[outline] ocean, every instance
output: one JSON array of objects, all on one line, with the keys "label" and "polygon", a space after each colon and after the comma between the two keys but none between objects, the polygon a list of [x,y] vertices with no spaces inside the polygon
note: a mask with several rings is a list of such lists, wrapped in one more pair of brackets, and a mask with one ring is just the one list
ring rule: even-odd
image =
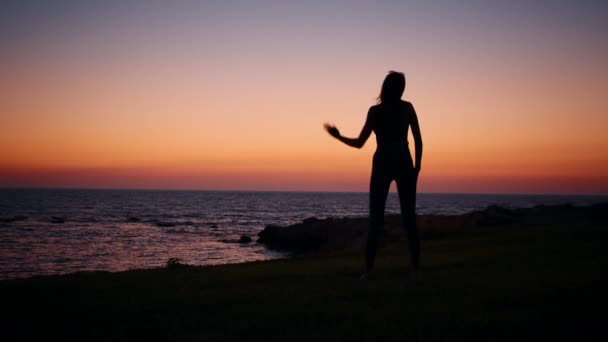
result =
[{"label": "ocean", "polygon": [[[368,193],[225,191],[96,190],[64,189],[0,189],[0,279],[20,278],[38,275],[59,274],[81,271],[116,271],[164,266],[169,258],[179,258],[182,262],[195,265],[206,265],[244,262],[288,257],[286,253],[269,250],[255,242],[257,233],[267,225],[289,225],[310,217],[364,217],[368,213]],[[417,196],[417,214],[460,214],[494,205],[498,205],[511,208],[570,203],[574,205],[586,205],[608,200],[608,196],[508,195],[468,194],[423,194]],[[391,192],[387,201],[387,213],[399,213],[397,194]],[[251,237],[254,242],[245,244],[221,242],[238,239],[243,235]]]}]

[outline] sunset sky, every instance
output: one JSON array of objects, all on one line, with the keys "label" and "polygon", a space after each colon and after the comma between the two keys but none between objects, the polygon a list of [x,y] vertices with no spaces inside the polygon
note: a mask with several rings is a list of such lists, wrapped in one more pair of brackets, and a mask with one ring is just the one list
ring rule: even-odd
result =
[{"label": "sunset sky", "polygon": [[43,187],[346,191],[367,191],[375,142],[373,135],[361,151],[341,144],[321,129],[324,122],[335,123],[345,136],[358,136],[369,107],[374,104],[384,77],[390,69],[404,71],[408,81],[404,98],[412,102],[418,112],[424,143],[424,156],[418,192],[608,194],[608,1],[240,1],[1,1],[0,11],[0,187]]}]

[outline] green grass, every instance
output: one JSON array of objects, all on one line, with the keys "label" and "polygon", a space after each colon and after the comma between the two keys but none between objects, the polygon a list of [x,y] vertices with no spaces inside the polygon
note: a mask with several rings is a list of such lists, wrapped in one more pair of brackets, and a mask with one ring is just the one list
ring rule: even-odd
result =
[{"label": "green grass", "polygon": [[212,267],[190,267],[172,270],[164,269],[139,270],[116,273],[88,273],[0,282],[3,313],[3,334],[13,340],[59,337],[82,340],[142,340],[211,341],[237,340],[290,341],[406,340],[425,341],[565,339],[599,340],[608,336],[606,327],[608,253],[606,247],[608,229],[598,227],[516,227],[447,233],[443,239],[423,241],[423,272],[417,281],[408,280],[405,244],[400,241],[380,250],[375,278],[369,281],[357,280],[363,262],[360,250],[275,261]]}]

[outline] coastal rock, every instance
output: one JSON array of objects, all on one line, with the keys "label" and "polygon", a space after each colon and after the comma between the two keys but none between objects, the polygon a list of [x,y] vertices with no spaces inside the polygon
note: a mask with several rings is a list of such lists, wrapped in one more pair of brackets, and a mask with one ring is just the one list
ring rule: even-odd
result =
[{"label": "coastal rock", "polygon": [[481,211],[476,211],[471,214],[472,224],[474,226],[487,226],[502,225],[512,223],[518,221],[518,215],[516,211],[498,206],[492,205]]},{"label": "coastal rock", "polygon": [[159,227],[175,227],[176,225],[175,223],[171,222],[160,222],[160,221],[155,224]]},{"label": "coastal rock", "polygon": [[[284,250],[300,253],[323,250],[335,250],[362,246],[365,241],[369,227],[369,220],[365,218],[337,218],[319,219],[314,218],[304,220],[303,222],[285,227],[269,225],[259,233],[257,242],[266,245],[269,249]],[[385,220],[385,225],[379,240],[380,246],[384,245],[387,240],[402,240],[405,236],[400,215],[386,215]],[[418,222],[424,225],[437,227],[442,225],[439,221],[450,221],[439,216],[425,217],[421,223],[420,216]],[[429,231],[429,237],[436,239],[442,236]],[[461,227],[463,223],[459,222],[454,226]]]},{"label": "coastal rock", "polygon": [[301,223],[285,227],[269,225],[264,230],[259,233],[257,242],[266,245],[269,249],[286,250],[297,252],[305,252],[319,250],[323,248],[333,249],[347,247],[362,238],[366,229],[365,219],[341,219],[339,220],[329,219],[320,220],[315,218],[306,220]]},{"label": "coastal rock", "polygon": [[311,224],[316,222],[320,220],[319,219],[315,217],[310,217],[308,218],[307,218],[303,220],[303,224]]},{"label": "coastal rock", "polygon": [[[308,219],[300,223],[286,227],[268,226],[259,234],[258,242],[264,244],[271,249],[288,250],[298,252],[304,252],[318,250],[331,250],[358,247],[364,244],[369,227],[369,218],[329,218],[327,219]],[[422,232],[422,239],[439,239],[445,237],[444,230],[455,230],[467,226],[470,220],[465,217],[461,217],[434,215],[417,216],[417,222]],[[395,241],[405,238],[405,232],[400,215],[386,215],[385,224],[379,242],[383,246],[387,241]]]},{"label": "coastal rock", "polygon": [[593,205],[589,208],[591,221],[595,223],[603,223],[608,222],[608,202],[606,203],[601,203]]},{"label": "coastal rock", "polygon": [[[586,207],[575,207],[571,205],[538,206],[531,208],[509,209],[494,205],[483,209],[460,215],[417,215],[417,224],[423,240],[433,240],[442,239],[451,234],[455,234],[463,229],[478,228],[489,228],[494,226],[517,225],[524,223],[533,226],[544,225],[558,222],[572,224],[608,222],[608,203]],[[367,234],[369,222],[367,218],[331,218],[325,219],[307,218],[303,222],[284,227],[271,225],[267,226],[259,233],[257,242],[263,244],[270,249],[285,250],[295,252],[306,252],[322,250],[335,250],[364,245]],[[380,243],[388,242],[406,238],[402,224],[400,215],[385,215],[385,225]]]},{"label": "coastal rock", "polygon": [[166,268],[170,270],[173,270],[183,268],[189,266],[188,264],[181,262],[183,261],[179,258],[169,258],[166,263]]},{"label": "coastal rock", "polygon": [[141,220],[140,218],[136,217],[128,217],[127,220],[127,222],[140,222]]}]

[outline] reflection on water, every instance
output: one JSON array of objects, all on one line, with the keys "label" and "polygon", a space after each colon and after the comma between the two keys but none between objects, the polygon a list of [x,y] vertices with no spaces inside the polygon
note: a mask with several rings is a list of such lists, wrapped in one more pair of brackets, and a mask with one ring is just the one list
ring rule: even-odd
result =
[{"label": "reflection on water", "polygon": [[[255,243],[243,244],[218,242],[225,239],[237,239],[244,234],[255,239],[255,235],[267,225],[285,225],[298,222],[307,217],[358,217],[367,215],[367,193],[229,192],[94,190],[25,190],[3,189],[0,193],[0,279],[91,270],[113,271],[163,266],[169,258],[179,258],[183,262],[196,265],[231,263],[278,258],[286,256]],[[419,194],[417,206],[419,214],[459,214],[494,204],[510,207],[525,207],[541,204],[556,204],[569,202],[578,205],[606,201],[607,197],[589,196],[461,195]],[[397,213],[399,209],[396,194],[390,194],[387,203],[387,213]]]},{"label": "reflection on water", "polygon": [[[281,253],[269,251],[259,244],[252,243],[248,244],[226,243],[216,241],[226,234],[173,233],[171,228],[161,228],[145,223],[127,223],[104,226],[97,224],[71,223],[67,221],[61,225],[39,222],[35,223],[37,229],[28,229],[24,235],[17,230],[9,238],[13,238],[13,247],[6,246],[5,238],[2,244],[2,278],[40,274],[51,274],[90,270],[104,270],[113,271],[161,266],[170,258],[175,257],[186,263],[195,265],[233,263],[282,257]],[[193,227],[186,228],[193,231]]]}]

